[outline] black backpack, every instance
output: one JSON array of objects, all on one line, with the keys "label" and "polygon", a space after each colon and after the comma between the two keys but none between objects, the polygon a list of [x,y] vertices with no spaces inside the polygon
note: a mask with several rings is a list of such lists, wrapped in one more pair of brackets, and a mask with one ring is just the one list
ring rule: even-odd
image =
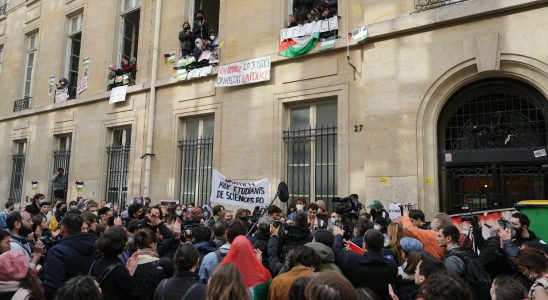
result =
[{"label": "black backpack", "polygon": [[[101,286],[103,282],[116,268],[125,266],[120,262],[115,262],[115,263],[108,265],[102,273],[97,279],[97,283]],[[97,260],[94,260],[88,272],[88,276],[92,276],[92,273]]]},{"label": "black backpack", "polygon": [[477,258],[467,253],[453,253],[445,258],[452,256],[457,256],[464,262],[465,268],[463,276],[463,279],[468,282],[471,288],[474,292],[476,296],[476,299],[490,299],[485,297],[485,296],[489,297],[489,292],[491,285],[491,278]]}]

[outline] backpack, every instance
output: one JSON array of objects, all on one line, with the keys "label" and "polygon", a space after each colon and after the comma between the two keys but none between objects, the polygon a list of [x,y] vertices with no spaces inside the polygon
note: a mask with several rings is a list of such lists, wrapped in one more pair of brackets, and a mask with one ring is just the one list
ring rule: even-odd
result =
[{"label": "backpack", "polygon": [[452,253],[447,257],[453,256],[457,256],[463,261],[465,266],[463,278],[469,284],[471,288],[475,293],[477,299],[490,299],[484,297],[489,295],[489,291],[491,286],[491,278],[477,258],[469,254],[459,253]]},{"label": "backpack", "polygon": [[[116,262],[108,266],[105,269],[97,279],[97,283],[101,286],[102,282],[117,268],[121,266],[125,266],[120,262]],[[97,261],[98,260],[94,260],[88,272],[88,276],[91,276],[94,267]]]},{"label": "backpack", "polygon": [[229,252],[225,253],[223,253],[219,250],[221,249],[217,249],[215,252],[215,253],[217,257],[218,263],[221,263],[224,258],[227,254]]}]

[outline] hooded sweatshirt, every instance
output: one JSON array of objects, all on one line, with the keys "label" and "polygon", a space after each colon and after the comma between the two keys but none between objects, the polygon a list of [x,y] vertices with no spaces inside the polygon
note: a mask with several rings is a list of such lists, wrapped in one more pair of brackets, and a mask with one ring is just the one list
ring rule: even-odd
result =
[{"label": "hooded sweatshirt", "polygon": [[319,256],[321,261],[320,268],[320,272],[327,271],[334,271],[341,272],[340,268],[335,264],[335,257],[332,249],[321,243],[317,242],[311,242],[304,245],[310,248]]},{"label": "hooded sweatshirt", "polygon": [[43,285],[45,293],[47,299],[52,299],[56,291],[63,283],[74,277],[87,274],[95,257],[95,235],[91,233],[79,233],[69,235],[60,240],[56,245],[49,250],[46,258],[43,277]]}]

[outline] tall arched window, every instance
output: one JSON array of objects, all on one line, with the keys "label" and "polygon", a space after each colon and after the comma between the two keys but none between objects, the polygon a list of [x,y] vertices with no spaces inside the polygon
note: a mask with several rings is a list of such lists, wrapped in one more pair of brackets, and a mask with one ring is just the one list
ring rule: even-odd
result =
[{"label": "tall arched window", "polygon": [[545,199],[548,195],[548,172],[546,106],[546,100],[538,91],[519,81],[500,78],[494,78],[475,82],[463,88],[453,95],[442,111],[438,123],[438,136],[440,180],[440,210],[452,213],[460,212],[464,208],[479,210],[513,207],[520,200]]}]

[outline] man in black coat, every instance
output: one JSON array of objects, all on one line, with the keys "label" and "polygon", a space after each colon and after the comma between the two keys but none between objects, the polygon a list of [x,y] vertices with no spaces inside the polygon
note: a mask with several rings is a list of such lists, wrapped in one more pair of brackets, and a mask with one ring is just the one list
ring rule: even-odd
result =
[{"label": "man in black coat", "polygon": [[62,220],[61,227],[61,234],[63,238],[53,247],[48,251],[45,263],[43,278],[43,283],[46,299],[52,299],[57,289],[65,282],[74,277],[87,274],[94,259],[95,251],[95,236],[91,233],[82,233],[81,230],[83,223],[82,217],[77,214],[71,213],[65,215]]},{"label": "man in black coat", "polygon": [[398,269],[398,265],[392,256],[382,256],[382,250],[384,243],[384,236],[379,230],[369,230],[365,233],[363,245],[367,252],[362,255],[352,251],[347,252],[343,250],[343,238],[344,230],[334,226],[333,233],[335,237],[332,249],[335,255],[335,262],[340,268],[343,274],[345,275],[355,288],[367,287],[374,291],[382,299],[389,299],[388,284],[394,284],[397,276]]}]

